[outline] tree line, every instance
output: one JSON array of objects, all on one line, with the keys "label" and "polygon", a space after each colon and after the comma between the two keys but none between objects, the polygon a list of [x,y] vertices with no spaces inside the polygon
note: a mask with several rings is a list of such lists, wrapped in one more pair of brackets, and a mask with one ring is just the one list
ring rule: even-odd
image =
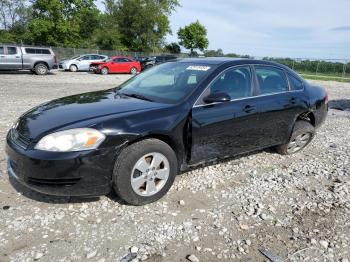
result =
[{"label": "tree line", "polygon": [[19,43],[37,45],[78,48],[96,48],[108,50],[113,50],[143,52],[157,52],[164,51],[172,53],[181,53],[181,45],[195,54],[197,49],[202,51],[207,48],[209,43],[206,28],[197,21],[177,31],[179,43],[166,43],[165,36],[173,33],[170,26],[169,17],[180,5],[178,0],[103,0],[104,11],[100,10],[96,5],[94,0],[29,0],[0,0],[0,43]]}]

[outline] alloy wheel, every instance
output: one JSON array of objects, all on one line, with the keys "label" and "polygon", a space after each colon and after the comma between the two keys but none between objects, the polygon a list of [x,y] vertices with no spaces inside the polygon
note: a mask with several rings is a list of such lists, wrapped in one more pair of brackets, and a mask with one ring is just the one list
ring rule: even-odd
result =
[{"label": "alloy wheel", "polygon": [[290,142],[289,143],[287,149],[287,153],[291,154],[299,151],[305,147],[311,140],[312,139],[312,135],[309,133],[305,133],[297,136]]},{"label": "alloy wheel", "polygon": [[153,152],[143,156],[137,161],[132,170],[131,177],[131,185],[135,193],[141,196],[149,197],[156,194],[163,188],[167,181],[169,177],[170,171],[170,165],[168,160],[162,153]]}]

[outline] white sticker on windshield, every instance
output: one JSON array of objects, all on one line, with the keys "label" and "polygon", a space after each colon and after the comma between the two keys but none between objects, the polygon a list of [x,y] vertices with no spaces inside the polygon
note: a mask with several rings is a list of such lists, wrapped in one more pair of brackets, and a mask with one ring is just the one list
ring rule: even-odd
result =
[{"label": "white sticker on windshield", "polygon": [[207,71],[211,68],[208,66],[188,66],[186,70],[202,71]]}]

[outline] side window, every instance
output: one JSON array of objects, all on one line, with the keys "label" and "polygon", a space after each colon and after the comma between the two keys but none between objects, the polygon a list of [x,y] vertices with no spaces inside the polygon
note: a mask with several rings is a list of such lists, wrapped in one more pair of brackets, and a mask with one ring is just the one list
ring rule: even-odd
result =
[{"label": "side window", "polygon": [[228,70],[221,74],[210,87],[210,93],[220,93],[222,92],[227,94],[233,99],[237,99],[252,96],[251,81],[251,72],[249,67],[237,67]]},{"label": "side window", "polygon": [[4,53],[4,47],[2,46],[0,46],[0,55],[3,55]]},{"label": "side window", "polygon": [[13,55],[17,54],[17,48],[15,47],[7,47],[7,51],[8,55]]},{"label": "side window", "polygon": [[288,74],[289,82],[290,80],[291,89],[294,90],[303,90],[303,82],[290,74]]},{"label": "side window", "polygon": [[92,56],[87,55],[85,56],[84,56],[80,59],[85,60],[91,60],[90,57]]},{"label": "side window", "polygon": [[255,68],[257,76],[259,83],[260,90],[260,94],[267,94],[285,92],[289,90],[289,89],[286,77],[284,71],[280,69],[272,67],[264,66],[255,66]]},{"label": "side window", "polygon": [[35,52],[36,54],[35,49],[31,48],[26,48],[25,50],[27,54],[35,54]]}]

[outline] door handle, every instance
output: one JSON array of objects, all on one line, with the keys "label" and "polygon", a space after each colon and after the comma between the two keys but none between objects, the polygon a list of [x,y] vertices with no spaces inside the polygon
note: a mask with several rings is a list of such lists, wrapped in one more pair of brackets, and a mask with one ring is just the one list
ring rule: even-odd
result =
[{"label": "door handle", "polygon": [[291,104],[296,104],[296,98],[291,98],[289,102]]},{"label": "door handle", "polygon": [[5,56],[0,56],[1,58],[5,58]]},{"label": "door handle", "polygon": [[244,107],[243,111],[247,113],[251,113],[251,112],[255,111],[255,106],[252,106],[248,105]]}]

